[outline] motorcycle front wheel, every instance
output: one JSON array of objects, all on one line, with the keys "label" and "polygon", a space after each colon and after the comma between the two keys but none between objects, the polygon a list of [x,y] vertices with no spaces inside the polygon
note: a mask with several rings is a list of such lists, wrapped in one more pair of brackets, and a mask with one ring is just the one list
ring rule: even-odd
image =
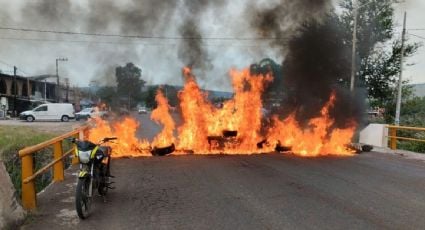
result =
[{"label": "motorcycle front wheel", "polygon": [[76,204],[76,210],[79,217],[79,218],[84,219],[88,217],[90,212],[91,200],[89,196],[89,194],[90,178],[86,177],[88,178],[83,178],[79,179],[77,185],[75,198]]}]

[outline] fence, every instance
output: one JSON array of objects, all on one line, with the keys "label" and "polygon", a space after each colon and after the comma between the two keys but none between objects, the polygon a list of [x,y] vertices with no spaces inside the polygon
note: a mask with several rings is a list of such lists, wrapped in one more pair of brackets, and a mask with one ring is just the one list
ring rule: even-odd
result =
[{"label": "fence", "polygon": [[416,141],[421,142],[425,142],[425,140],[423,139],[412,138],[406,137],[397,136],[397,130],[406,130],[422,132],[425,131],[425,128],[414,127],[400,126],[390,126],[392,125],[388,126],[387,127],[389,131],[389,134],[388,139],[389,137],[389,142],[390,148],[394,150],[397,149],[397,140]]},{"label": "fence", "polygon": [[[43,173],[52,167],[53,167],[53,182],[64,181],[64,164],[63,160],[70,155],[75,151],[74,147],[70,149],[64,153],[63,148],[62,142],[67,138],[72,137],[84,138],[84,134],[88,129],[87,125],[79,128],[75,130],[39,144],[33,146],[27,147],[19,151],[19,156],[21,159],[22,181],[22,204],[25,209],[30,210],[36,208],[36,192],[34,180],[37,176]],[[49,163],[34,173],[34,160],[33,156],[38,151],[46,148],[52,146],[53,146],[53,161]],[[76,163],[77,158],[73,158],[73,163]]]}]

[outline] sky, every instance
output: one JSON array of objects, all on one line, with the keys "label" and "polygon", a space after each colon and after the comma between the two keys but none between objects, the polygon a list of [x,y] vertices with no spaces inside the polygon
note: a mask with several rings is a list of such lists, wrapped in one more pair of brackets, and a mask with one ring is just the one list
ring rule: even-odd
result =
[{"label": "sky", "polygon": [[395,10],[395,20],[398,27],[396,31],[401,38],[401,33],[403,22],[404,12],[408,13],[407,14],[406,26],[408,35],[407,36],[409,42],[418,42],[424,44],[419,49],[417,53],[412,57],[408,58],[405,66],[403,75],[403,79],[409,79],[413,83],[425,83],[425,12],[425,0],[406,0],[405,3],[400,3],[396,5]]},{"label": "sky", "polygon": [[[124,65],[128,62],[132,62],[142,68],[142,77],[150,84],[182,84],[181,69],[184,65],[178,54],[179,46],[179,41],[171,39],[146,39],[142,40],[111,37],[96,37],[11,31],[0,30],[0,71],[10,74],[13,70],[13,65],[17,66],[19,75],[29,76],[45,74],[55,74],[55,58],[66,57],[68,61],[59,63],[59,73],[62,78],[68,77],[72,85],[81,86],[86,86],[95,79],[99,85],[114,81],[114,68],[118,65]],[[195,70],[195,74],[199,75],[201,87],[217,90],[228,90],[232,87],[227,77],[228,71],[232,68],[242,69],[266,57],[270,57],[280,62],[284,59],[282,55],[262,42],[225,40],[207,40],[201,47],[207,51],[211,67],[204,71]],[[52,30],[90,32],[115,34],[119,33],[114,23],[107,24],[95,21],[98,30],[88,31],[86,27],[81,26],[89,16],[85,9],[90,4],[90,0],[74,0],[77,4],[70,5],[68,10],[65,6],[62,12],[49,18],[40,18],[34,15],[33,7],[24,7],[27,1],[23,0],[0,0],[0,27],[30,28]],[[202,34],[209,37],[251,37],[256,35],[245,29],[249,26],[243,16],[244,7],[240,7],[243,0],[227,1],[226,9],[232,14],[224,18],[217,17],[217,12],[212,10],[206,11],[200,23]],[[414,29],[425,29],[425,0],[406,0],[406,3],[396,5],[395,19],[399,30],[395,34],[401,34],[401,29],[403,12],[407,11],[408,15],[407,24],[409,34],[414,34],[421,37],[425,37],[425,30],[410,30]],[[425,47],[421,47],[415,56],[408,59],[404,74],[404,78],[410,79],[411,83],[425,83]],[[177,11],[167,15],[167,20],[159,22],[154,20],[151,22],[161,24],[154,30],[140,28],[141,32],[130,30],[129,34],[163,34],[167,36],[176,36],[179,24],[183,19],[181,12]],[[409,35],[409,41],[423,42],[425,39],[420,38]],[[250,1],[260,4],[262,2],[275,2],[279,0]],[[51,2],[56,0],[36,0],[30,2]],[[112,20],[118,16],[110,12]],[[132,2],[125,0],[120,2]]]}]

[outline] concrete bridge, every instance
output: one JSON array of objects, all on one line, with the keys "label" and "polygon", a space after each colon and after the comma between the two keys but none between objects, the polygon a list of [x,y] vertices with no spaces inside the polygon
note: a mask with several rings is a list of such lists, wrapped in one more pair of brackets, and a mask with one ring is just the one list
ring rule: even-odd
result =
[{"label": "concrete bridge", "polygon": [[113,163],[113,172],[115,176],[116,189],[109,192],[106,203],[99,197],[95,197],[92,215],[86,220],[80,221],[76,214],[74,201],[76,178],[76,168],[66,171],[65,182],[53,184],[38,196],[39,207],[22,229],[310,229],[314,228],[353,229],[422,229],[425,224],[423,216],[425,209],[425,163],[386,153],[371,152],[350,158],[320,158],[308,159],[287,155],[278,154],[251,156],[183,156],[156,158],[117,159]]},{"label": "concrete bridge", "polygon": [[[22,229],[175,229],[311,229],[315,228],[346,229],[422,229],[425,225],[425,159],[424,155],[385,149],[357,155],[353,157],[334,157],[302,158],[289,154],[271,154],[248,156],[201,156],[197,155],[114,159],[112,165],[116,190],[110,191],[105,202],[101,197],[95,197],[91,216],[85,220],[79,220],[76,214],[74,202],[77,166],[65,171],[64,182],[53,184],[38,195],[37,209],[30,216]],[[149,115],[143,114],[138,117],[144,125],[140,136],[150,138],[158,131],[158,127],[149,120]]]}]

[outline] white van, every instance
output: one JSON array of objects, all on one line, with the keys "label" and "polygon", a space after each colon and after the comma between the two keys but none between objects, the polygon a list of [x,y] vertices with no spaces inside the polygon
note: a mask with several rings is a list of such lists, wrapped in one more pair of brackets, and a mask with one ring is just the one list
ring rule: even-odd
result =
[{"label": "white van", "polygon": [[73,119],[75,116],[73,105],[69,103],[51,103],[47,104],[42,104],[32,110],[26,111],[20,113],[20,119],[25,120],[31,122],[35,120],[44,120],[42,121],[51,120],[60,120],[66,122],[70,120],[68,119]]}]

